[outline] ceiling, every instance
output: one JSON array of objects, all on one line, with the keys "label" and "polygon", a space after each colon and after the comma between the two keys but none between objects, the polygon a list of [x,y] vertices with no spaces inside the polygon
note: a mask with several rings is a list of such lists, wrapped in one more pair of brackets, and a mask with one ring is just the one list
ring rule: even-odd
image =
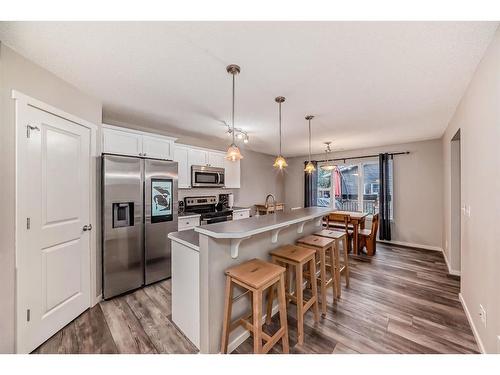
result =
[{"label": "ceiling", "polygon": [[385,145],[436,138],[442,135],[482,56],[498,25],[494,22],[47,22],[1,22],[0,39],[21,54],[103,102],[103,118],[135,123],[142,127],[173,128],[202,136],[225,137],[223,121],[230,121],[231,97],[231,79],[224,68],[231,63],[240,64],[241,72],[236,81],[236,126],[249,132],[251,149],[270,154],[278,153],[278,107],[273,98],[280,95],[287,97],[283,107],[283,152],[287,157],[307,154],[307,124],[303,116],[312,113],[313,153],[322,152],[322,141],[333,140],[334,151]]}]

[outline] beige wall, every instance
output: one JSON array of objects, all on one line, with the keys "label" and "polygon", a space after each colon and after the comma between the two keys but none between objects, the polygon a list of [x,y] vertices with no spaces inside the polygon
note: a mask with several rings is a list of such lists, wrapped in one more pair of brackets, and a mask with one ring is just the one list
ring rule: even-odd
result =
[{"label": "beige wall", "polygon": [[[451,191],[451,150],[450,141],[459,128],[461,132],[461,167],[462,183],[461,189],[462,203],[470,207],[470,218],[462,214],[461,265],[461,291],[463,299],[470,313],[474,326],[486,352],[491,353],[498,352],[500,344],[497,338],[500,333],[500,247],[500,233],[498,226],[500,215],[500,156],[498,143],[500,138],[500,30],[497,31],[475,73],[442,139],[444,166],[444,202],[445,210],[443,247],[450,243],[451,235],[450,231],[451,223],[450,211]],[[480,321],[478,312],[480,303],[486,308],[487,328]]]},{"label": "beige wall", "polygon": [[[442,153],[442,145],[440,140],[431,140],[426,141],[334,153],[332,157],[338,158],[377,154],[383,152],[393,152],[410,151],[409,155],[394,156],[394,221],[392,225],[392,240],[402,242],[426,246],[440,249],[442,242],[443,200],[442,195],[443,187],[442,176],[443,172]],[[307,157],[290,158],[285,177],[285,202],[288,207],[304,206],[304,191],[303,162]],[[320,155],[313,155],[313,159],[318,160],[325,159],[325,154]],[[353,163],[359,160],[352,160]]]},{"label": "beige wall", "polygon": [[14,89],[95,124],[100,124],[102,111],[101,104],[55,76],[49,72],[32,63],[0,43],[0,180],[0,223],[0,353],[14,352],[15,322],[15,228],[14,224],[15,208],[15,121],[14,101],[11,97],[11,91]]}]

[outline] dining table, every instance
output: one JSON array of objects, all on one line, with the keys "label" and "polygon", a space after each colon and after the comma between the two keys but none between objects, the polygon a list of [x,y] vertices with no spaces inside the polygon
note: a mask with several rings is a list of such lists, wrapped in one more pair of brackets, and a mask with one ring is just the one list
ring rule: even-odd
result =
[{"label": "dining table", "polygon": [[351,224],[353,228],[353,255],[357,257],[359,254],[359,240],[358,235],[360,229],[365,229],[365,220],[369,213],[365,213],[357,211],[339,211],[341,210],[335,212],[336,215],[342,215],[349,216],[349,224]]}]

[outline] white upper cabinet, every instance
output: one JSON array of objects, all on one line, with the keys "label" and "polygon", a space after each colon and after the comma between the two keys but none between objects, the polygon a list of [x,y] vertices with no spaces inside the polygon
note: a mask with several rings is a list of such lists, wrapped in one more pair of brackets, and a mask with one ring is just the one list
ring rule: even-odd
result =
[{"label": "white upper cabinet", "polygon": [[236,161],[231,161],[224,158],[225,178],[225,188],[240,188],[240,160]]},{"label": "white upper cabinet", "polygon": [[208,152],[205,150],[193,148],[190,148],[189,151],[188,161],[189,163],[189,168],[193,165],[200,165],[204,166],[208,164]]},{"label": "white upper cabinet", "polygon": [[141,135],[134,133],[107,128],[103,128],[103,152],[110,153],[119,154],[140,156],[142,153],[142,139]]},{"label": "white upper cabinet", "polygon": [[225,153],[217,152],[208,152],[208,165],[214,167],[224,168]]},{"label": "white upper cabinet", "polygon": [[142,135],[142,148],[143,156],[149,157],[153,158],[166,159],[172,160],[174,154],[172,149],[174,143],[172,140],[161,137],[154,137],[146,135]]},{"label": "white upper cabinet", "polygon": [[225,188],[240,188],[240,161],[233,162],[225,159],[225,152],[214,150],[200,148],[198,147],[175,143],[175,138],[123,128],[115,126],[103,124],[102,131],[102,152],[122,155],[141,156],[160,159],[173,160],[178,163],[178,188],[191,188],[191,165],[211,166],[225,169]]},{"label": "white upper cabinet", "polygon": [[108,153],[137,156],[145,156],[153,158],[172,160],[174,156],[173,147],[175,138],[158,135],[107,125],[103,125],[103,152]]},{"label": "white upper cabinet", "polygon": [[189,148],[187,146],[174,144],[174,159],[178,164],[178,188],[190,188],[190,167],[188,163]]}]

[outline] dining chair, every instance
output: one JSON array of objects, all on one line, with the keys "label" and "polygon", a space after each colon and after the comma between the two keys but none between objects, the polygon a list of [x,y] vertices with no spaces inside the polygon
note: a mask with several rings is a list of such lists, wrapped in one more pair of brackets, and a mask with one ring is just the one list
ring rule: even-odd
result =
[{"label": "dining chair", "polygon": [[371,229],[364,229],[360,230],[358,237],[361,245],[361,248],[366,247],[367,255],[372,257],[376,251],[376,239],[378,230],[379,220],[379,213],[373,215]]},{"label": "dining chair", "polygon": [[351,220],[349,215],[337,213],[333,213],[328,216],[328,222],[327,229],[333,229],[345,231],[347,238],[347,245],[349,253],[351,251],[352,247],[351,241],[353,237],[353,227],[350,223]]}]

